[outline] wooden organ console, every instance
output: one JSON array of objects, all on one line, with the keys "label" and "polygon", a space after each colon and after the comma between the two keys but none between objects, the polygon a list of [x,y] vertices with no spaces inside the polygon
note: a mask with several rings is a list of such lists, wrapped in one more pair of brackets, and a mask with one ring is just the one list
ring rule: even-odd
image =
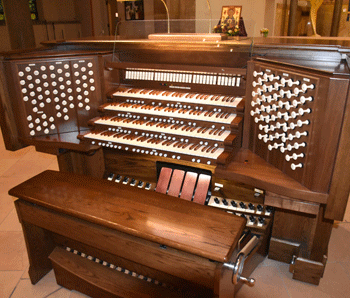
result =
[{"label": "wooden organ console", "polygon": [[[30,261],[30,278],[34,284],[53,267],[59,284],[97,297],[233,297],[243,282],[252,284],[253,280],[247,277],[267,254],[269,258],[288,263],[295,279],[318,284],[323,274],[327,260],[327,249],[334,220],[342,220],[350,191],[350,133],[349,68],[348,63],[349,45],[344,42],[332,46],[333,41],[291,40],[287,46],[282,39],[260,39],[253,43],[224,41],[219,42],[153,41],[68,41],[49,43],[39,50],[3,54],[0,67],[1,90],[1,125],[7,150],[15,150],[27,145],[34,145],[38,151],[57,155],[60,172],[45,172],[11,190],[10,194],[17,197],[16,206],[24,230]],[[39,251],[34,249],[34,242],[43,244]],[[79,230],[85,231],[89,237],[81,237]],[[66,232],[65,224],[73,227]]]}]

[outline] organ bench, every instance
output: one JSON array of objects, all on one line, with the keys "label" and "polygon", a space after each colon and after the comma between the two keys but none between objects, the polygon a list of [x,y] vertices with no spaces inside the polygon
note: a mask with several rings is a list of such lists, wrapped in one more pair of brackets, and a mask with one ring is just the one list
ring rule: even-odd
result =
[{"label": "organ bench", "polygon": [[243,235],[246,219],[216,210],[211,210],[204,206],[166,195],[141,189],[133,189],[127,186],[100,179],[53,171],[46,171],[14,188],[9,193],[17,198],[16,207],[23,228],[30,260],[29,276],[34,284],[53,267],[59,284],[69,289],[75,289],[94,297],[233,297],[236,284],[241,280],[254,281],[243,277],[247,270],[242,272],[244,263],[261,253],[259,236]]}]

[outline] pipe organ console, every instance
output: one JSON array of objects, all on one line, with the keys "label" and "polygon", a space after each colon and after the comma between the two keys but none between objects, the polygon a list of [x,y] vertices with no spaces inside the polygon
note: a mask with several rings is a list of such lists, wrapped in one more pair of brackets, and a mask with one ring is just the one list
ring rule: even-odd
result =
[{"label": "pipe organ console", "polygon": [[[80,41],[49,43],[40,50],[3,54],[0,67],[1,125],[7,150],[14,150],[33,144],[38,151],[57,155],[60,172],[45,172],[12,189],[9,194],[17,197],[16,206],[26,239],[30,261],[29,277],[34,284],[53,267],[59,284],[95,297],[233,297],[243,283],[253,284],[254,280],[248,277],[265,256],[288,263],[295,279],[318,285],[324,271],[333,221],[342,219],[350,190],[350,159],[347,153],[350,149],[350,119],[348,45],[309,45],[307,39],[283,46],[283,40],[263,39],[253,45],[227,41],[189,43],[185,41],[119,41],[114,44],[108,41]],[[89,236],[82,238],[80,230]],[[72,225],[68,232],[64,225]],[[33,248],[41,242],[41,249]]]}]

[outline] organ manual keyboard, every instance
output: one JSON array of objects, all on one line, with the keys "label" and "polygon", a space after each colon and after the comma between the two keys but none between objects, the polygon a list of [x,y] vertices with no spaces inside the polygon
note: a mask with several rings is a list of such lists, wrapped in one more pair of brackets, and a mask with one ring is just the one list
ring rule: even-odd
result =
[{"label": "organ manual keyboard", "polygon": [[[12,190],[11,194],[21,198],[16,203],[24,230],[31,260],[30,277],[34,284],[53,266],[59,283],[97,297],[106,295],[96,283],[83,274],[85,269],[104,281],[110,295],[125,297],[135,289],[152,297],[153,290],[168,297],[185,294],[231,297],[247,279],[235,274],[244,263],[243,276],[248,276],[265,256],[288,263],[295,279],[318,284],[323,274],[327,260],[327,249],[334,220],[342,220],[350,191],[350,134],[349,65],[350,44],[331,45],[335,41],[313,40],[289,40],[270,39],[254,39],[254,43],[226,41],[199,41],[192,43],[185,41],[67,41],[48,43],[40,50],[3,54],[0,65],[1,125],[7,150],[15,150],[27,145],[34,145],[37,151],[57,155],[60,173],[45,173]],[[137,210],[148,213],[146,223],[130,230],[129,224],[113,214],[114,207],[124,215]],[[189,244],[182,236],[191,234],[197,228],[187,224],[193,215],[200,222],[214,220],[196,231],[197,235],[211,233],[202,244],[196,242]],[[156,230],[169,229],[165,236],[145,233],[144,228],[153,223],[152,217],[173,212],[186,223],[164,217]],[[204,254],[200,247],[205,242],[213,244],[218,238],[223,239],[232,231],[224,253],[213,251]],[[41,238],[44,250],[37,256],[30,248],[34,244],[32,229],[49,238]],[[67,234],[60,224],[62,218],[76,231],[81,227],[90,235],[88,240],[81,239],[79,233]],[[169,261],[166,269],[159,254],[166,258],[171,251],[171,261],[179,255],[184,256],[182,265]],[[101,230],[114,239],[124,239],[121,247],[100,238]],[[184,274],[188,262],[199,278]],[[70,180],[79,182],[79,193],[73,192]],[[200,269],[203,264],[208,270],[204,280]],[[65,186],[58,189],[53,182],[56,178]],[[120,282],[121,294],[113,284],[117,278]],[[153,203],[159,205],[156,214],[151,212]],[[70,210],[68,201],[74,205],[77,212]],[[136,249],[142,243],[142,252]]]}]

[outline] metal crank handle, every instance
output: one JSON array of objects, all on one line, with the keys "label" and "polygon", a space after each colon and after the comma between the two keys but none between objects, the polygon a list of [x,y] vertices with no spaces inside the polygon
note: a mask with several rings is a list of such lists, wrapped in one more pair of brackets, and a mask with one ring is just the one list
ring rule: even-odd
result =
[{"label": "metal crank handle", "polygon": [[255,284],[255,279],[253,278],[248,278],[241,276],[243,269],[245,260],[250,253],[259,245],[260,241],[260,240],[257,236],[253,236],[250,240],[238,254],[236,261],[234,264],[229,264],[225,263],[224,265],[229,268],[233,270],[232,280],[233,284],[237,284],[240,281],[246,283],[251,286]]}]

